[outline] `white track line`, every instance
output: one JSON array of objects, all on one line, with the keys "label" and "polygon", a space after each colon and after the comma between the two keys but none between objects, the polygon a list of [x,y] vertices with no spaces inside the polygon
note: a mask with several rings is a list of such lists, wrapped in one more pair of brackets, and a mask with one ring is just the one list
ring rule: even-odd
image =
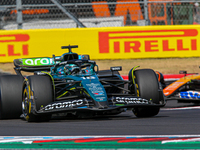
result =
[{"label": "white track line", "polygon": [[187,107],[173,108],[163,108],[160,110],[187,110],[196,109],[200,109],[200,106],[193,106],[191,107]]}]

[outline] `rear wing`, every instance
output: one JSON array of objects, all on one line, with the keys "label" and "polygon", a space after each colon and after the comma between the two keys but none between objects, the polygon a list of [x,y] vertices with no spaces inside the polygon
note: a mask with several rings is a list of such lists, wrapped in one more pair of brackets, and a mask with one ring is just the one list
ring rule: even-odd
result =
[{"label": "rear wing", "polygon": [[[60,56],[55,57],[54,55],[53,58],[47,57],[43,57],[29,58],[15,59],[14,61],[15,69],[29,72],[40,71],[50,71],[50,68],[56,64],[61,62],[62,61]],[[83,59],[90,60],[89,55],[80,55],[79,54],[78,59]]]},{"label": "rear wing", "polygon": [[44,70],[49,71],[50,71],[50,66],[51,68],[54,64],[55,65],[54,59],[49,57],[40,57],[36,58],[28,58],[16,59],[14,60],[14,64],[17,70],[17,68],[20,70],[29,72],[38,71]]}]

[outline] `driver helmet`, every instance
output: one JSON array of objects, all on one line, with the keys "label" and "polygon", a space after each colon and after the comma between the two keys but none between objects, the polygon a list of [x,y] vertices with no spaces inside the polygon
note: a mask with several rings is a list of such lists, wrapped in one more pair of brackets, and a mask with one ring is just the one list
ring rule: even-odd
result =
[{"label": "driver helmet", "polygon": [[77,69],[78,71],[79,67],[77,65],[73,64],[66,64],[64,67],[64,73],[67,75],[71,75],[72,74],[79,73],[76,71],[75,73],[74,70]]}]

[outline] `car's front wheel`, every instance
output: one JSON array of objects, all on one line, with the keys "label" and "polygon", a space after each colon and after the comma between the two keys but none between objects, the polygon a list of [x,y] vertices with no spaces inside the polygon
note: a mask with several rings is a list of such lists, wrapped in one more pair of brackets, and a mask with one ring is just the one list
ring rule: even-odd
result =
[{"label": "car's front wheel", "polygon": [[[130,71],[129,76],[129,80],[133,82],[133,78],[134,79],[136,87],[136,95],[139,97],[149,100],[154,104],[159,104],[160,100],[159,85],[158,80],[156,74],[153,70],[149,69],[142,69],[138,70],[135,70],[133,74],[132,70]],[[150,117],[154,116],[158,114],[160,109],[159,107],[136,107],[131,111],[138,117]]]},{"label": "car's front wheel", "polygon": [[47,76],[42,76],[32,75],[34,76],[29,76],[25,79],[23,89],[22,107],[22,111],[25,119],[29,122],[48,121],[51,119],[51,114],[37,114],[37,111],[41,109],[43,107],[53,102],[53,92],[52,83],[51,79]]}]

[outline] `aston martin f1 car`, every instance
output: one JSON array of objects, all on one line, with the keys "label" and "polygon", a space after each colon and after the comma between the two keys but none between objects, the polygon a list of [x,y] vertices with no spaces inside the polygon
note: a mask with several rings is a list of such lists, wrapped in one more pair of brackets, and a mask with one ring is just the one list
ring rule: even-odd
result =
[{"label": "aston martin f1 car", "polygon": [[[121,66],[111,67],[110,70],[100,70],[96,62],[89,59],[89,55],[80,55],[72,52],[72,48],[77,48],[77,45],[71,46],[62,46],[62,49],[67,49],[70,51],[58,57],[53,56],[52,58],[46,57],[38,58],[14,59],[15,70],[17,75],[8,75],[0,76],[0,87],[1,95],[0,107],[1,105],[0,114],[0,118],[12,118],[19,117],[22,113],[27,122],[38,121],[50,121],[52,114],[58,114],[74,116],[79,118],[92,117],[98,115],[109,115],[118,114],[127,110],[132,110],[137,117],[151,117],[157,115],[161,107],[165,105],[165,101],[162,88],[158,81],[156,73],[151,69],[139,69],[135,67],[132,68],[129,73],[129,80],[123,80],[119,73],[122,68]],[[33,75],[25,76],[22,75],[22,71],[35,73]]]},{"label": "aston martin f1 car", "polygon": [[184,77],[181,78],[173,82],[164,88],[163,87],[163,92],[166,98],[166,99],[170,100],[178,100],[178,102],[187,102],[200,103],[200,74],[194,73],[187,75],[187,71],[180,71],[181,74],[185,74]]}]

